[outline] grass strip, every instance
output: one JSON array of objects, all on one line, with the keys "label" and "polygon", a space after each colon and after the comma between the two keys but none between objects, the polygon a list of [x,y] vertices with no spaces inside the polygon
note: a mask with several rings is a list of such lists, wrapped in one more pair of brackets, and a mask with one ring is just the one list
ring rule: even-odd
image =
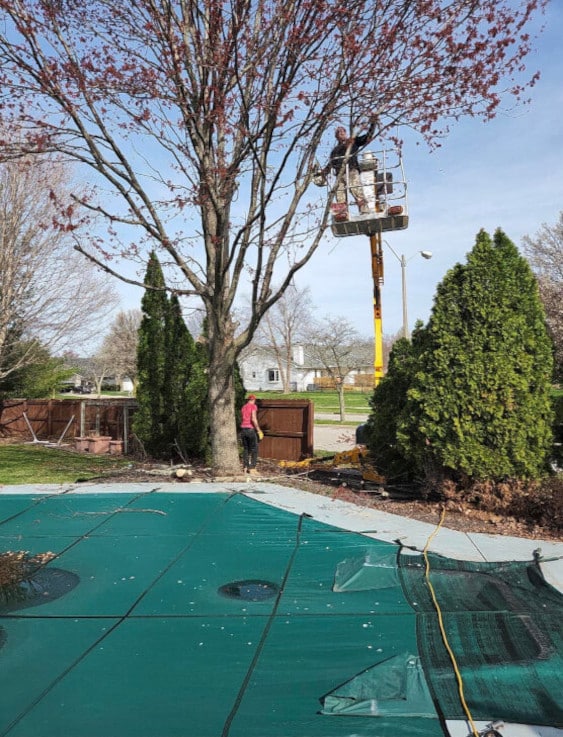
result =
[{"label": "grass strip", "polygon": [[130,461],[121,457],[83,454],[68,450],[28,444],[7,444],[0,446],[0,484],[13,485],[32,483],[71,483],[81,479],[87,480],[108,473],[125,468],[130,465]]}]

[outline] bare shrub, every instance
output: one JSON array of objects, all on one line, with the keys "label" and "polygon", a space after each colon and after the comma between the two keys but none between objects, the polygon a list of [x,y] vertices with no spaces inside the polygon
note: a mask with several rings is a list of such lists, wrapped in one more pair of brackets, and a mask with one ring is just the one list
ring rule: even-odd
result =
[{"label": "bare shrub", "polygon": [[460,507],[467,507],[501,517],[510,517],[528,524],[534,524],[553,530],[563,530],[563,476],[559,475],[542,481],[526,481],[510,479],[499,482],[490,481],[472,482],[448,479],[443,479],[432,487],[432,492],[450,504]]},{"label": "bare shrub", "polygon": [[41,553],[31,556],[27,552],[21,551],[8,551],[0,555],[0,605],[18,598],[23,598],[25,594],[21,588],[22,583],[30,580],[36,571],[55,557],[54,553],[49,552]]}]

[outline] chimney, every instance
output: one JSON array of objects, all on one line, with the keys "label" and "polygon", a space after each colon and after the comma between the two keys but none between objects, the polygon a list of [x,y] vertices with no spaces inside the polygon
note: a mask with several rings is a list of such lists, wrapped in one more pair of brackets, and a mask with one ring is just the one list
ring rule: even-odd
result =
[{"label": "chimney", "polygon": [[302,345],[298,344],[293,347],[293,360],[296,365],[303,366],[304,362],[304,349]]}]

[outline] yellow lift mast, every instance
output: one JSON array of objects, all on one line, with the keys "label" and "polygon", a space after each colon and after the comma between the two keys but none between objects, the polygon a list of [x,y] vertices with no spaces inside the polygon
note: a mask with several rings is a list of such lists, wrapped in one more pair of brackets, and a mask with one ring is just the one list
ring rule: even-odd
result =
[{"label": "yellow lift mast", "polygon": [[[333,216],[331,226],[332,233],[338,238],[356,235],[365,235],[369,237],[373,284],[374,345],[374,383],[376,387],[384,375],[382,311],[382,288],[384,280],[384,269],[382,232],[400,230],[408,228],[407,186],[400,152],[396,149],[388,150],[383,149],[378,151],[364,151],[357,155],[364,200],[361,213],[355,214],[350,213],[349,195],[347,203],[335,203],[332,207]],[[346,193],[350,193],[348,165],[346,165],[345,175]],[[328,180],[329,192],[334,189],[334,180]]]},{"label": "yellow lift mast", "polygon": [[[333,213],[331,228],[335,237],[345,237],[355,235],[365,235],[369,236],[373,281],[373,302],[375,345],[374,350],[374,385],[378,385],[384,374],[381,294],[384,278],[384,268],[382,244],[382,232],[405,229],[408,225],[406,182],[399,152],[376,151],[366,151],[358,156],[364,199],[361,213],[357,215],[349,213],[349,203],[335,203],[331,207]],[[369,463],[368,453],[362,445],[348,451],[344,451],[323,459],[307,458],[298,462],[281,461],[279,466],[297,469],[320,469],[324,466],[334,467],[352,465],[361,470],[361,483],[381,484],[385,481]],[[346,192],[349,193],[349,173],[346,166]],[[330,193],[334,190],[334,178],[327,182]]]},{"label": "yellow lift mast", "polygon": [[373,302],[374,324],[374,384],[376,387],[384,375],[383,349],[382,311],[381,304],[381,290],[384,280],[384,266],[382,248],[382,240],[381,231],[370,235],[371,260],[373,283]]}]

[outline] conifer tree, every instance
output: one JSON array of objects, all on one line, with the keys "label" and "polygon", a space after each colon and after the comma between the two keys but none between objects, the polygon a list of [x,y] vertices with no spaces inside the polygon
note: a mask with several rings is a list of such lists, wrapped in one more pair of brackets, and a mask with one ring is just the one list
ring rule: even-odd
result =
[{"label": "conifer tree", "polygon": [[370,402],[372,412],[368,420],[366,429],[367,437],[367,444],[375,466],[379,472],[385,475],[388,481],[405,480],[410,476],[410,466],[400,448],[397,447],[397,423],[404,409],[407,397],[407,392],[412,382],[415,363],[414,354],[414,344],[416,343],[417,327],[412,336],[412,343],[403,337],[395,342],[390,352],[387,373],[375,389]]},{"label": "conifer tree", "polygon": [[209,361],[207,347],[203,342],[196,342],[194,349],[194,357],[191,367],[189,382],[185,389],[182,418],[181,417],[182,440],[187,454],[211,462],[210,423],[208,401],[208,375]]},{"label": "conifer tree", "polygon": [[165,321],[166,325],[164,375],[162,388],[164,417],[163,428],[165,443],[172,453],[174,447],[184,457],[189,456],[190,450],[185,446],[184,433],[186,419],[185,405],[186,397],[186,389],[189,384],[195,350],[193,338],[186,326],[182,313],[180,304],[177,296],[173,295],[170,299]]},{"label": "conifer tree", "polygon": [[163,390],[165,375],[166,338],[169,303],[164,288],[164,280],[161,267],[154,250],[150,256],[144,281],[146,288],[141,303],[143,315],[140,327],[137,360],[138,377],[137,400],[138,407],[133,420],[133,429],[148,454],[155,457],[164,457],[171,452],[165,430],[165,412]]},{"label": "conifer tree", "polygon": [[161,266],[154,251],[150,259],[145,278],[146,291],[141,303],[143,316],[139,330],[138,354],[137,358],[138,380],[137,398],[138,409],[134,417],[133,428],[148,454],[156,458],[172,458],[179,455],[182,459],[205,458],[209,449],[209,413],[207,405],[208,378],[208,356],[203,346],[196,346],[183,318],[178,298],[174,295],[169,299],[162,287],[164,283]]},{"label": "conifer tree", "polygon": [[[432,146],[439,144],[453,122],[465,116],[492,119],[508,96],[518,101],[538,77],[523,64],[532,49],[537,18],[550,0],[358,0],[346,2],[268,0],[175,2],[167,0],[92,0],[85,2],[54,0],[0,0],[0,130],[0,160],[32,156],[43,160],[47,151],[76,164],[93,182],[86,193],[75,187],[53,203],[56,226],[66,233],[81,225],[85,230],[74,246],[111,273],[130,282],[127,261],[144,257],[143,244],[149,241],[168,256],[172,290],[199,297],[208,318],[208,390],[214,469],[220,476],[239,468],[233,375],[238,355],[251,343],[256,327],[322,245],[331,217],[330,198],[312,193],[311,185],[336,123],[360,131],[372,126],[379,145],[393,144],[409,128]],[[253,297],[243,315],[234,310],[250,279]]]},{"label": "conifer tree", "polygon": [[[552,349],[536,282],[528,264],[505,234],[497,229],[493,239],[481,230],[465,265],[457,264],[446,276],[439,286],[428,325],[414,336],[407,376],[408,389],[396,421],[396,434],[391,440],[411,471],[423,475],[437,472],[456,478],[500,480],[506,478],[537,478],[545,468],[552,441],[550,391],[553,364]],[[392,364],[391,373],[397,376],[392,388],[400,380],[399,367]],[[381,430],[376,413],[371,421]]]},{"label": "conifer tree", "polygon": [[[211,462],[210,413],[208,404],[209,356],[207,345],[207,320],[203,321],[201,339],[196,342],[194,357],[191,368],[190,379],[185,391],[184,416],[182,423],[183,442],[188,453]],[[236,417],[240,417],[240,410],[245,401],[245,388],[242,380],[238,363],[235,363],[233,380],[234,384]]]},{"label": "conifer tree", "polygon": [[[211,460],[210,425],[210,412],[208,404],[209,358],[205,336],[206,328],[204,323],[202,342],[195,343],[185,323],[178,298],[174,294],[169,300],[162,288],[164,282],[161,266],[154,251],[150,258],[145,278],[146,291],[141,303],[143,317],[140,325],[137,361],[138,379],[137,399],[138,409],[134,416],[133,428],[148,454],[156,458],[172,458],[179,455],[183,459],[200,459]],[[234,373],[236,405],[239,410],[244,401],[244,390],[237,364]]]}]

